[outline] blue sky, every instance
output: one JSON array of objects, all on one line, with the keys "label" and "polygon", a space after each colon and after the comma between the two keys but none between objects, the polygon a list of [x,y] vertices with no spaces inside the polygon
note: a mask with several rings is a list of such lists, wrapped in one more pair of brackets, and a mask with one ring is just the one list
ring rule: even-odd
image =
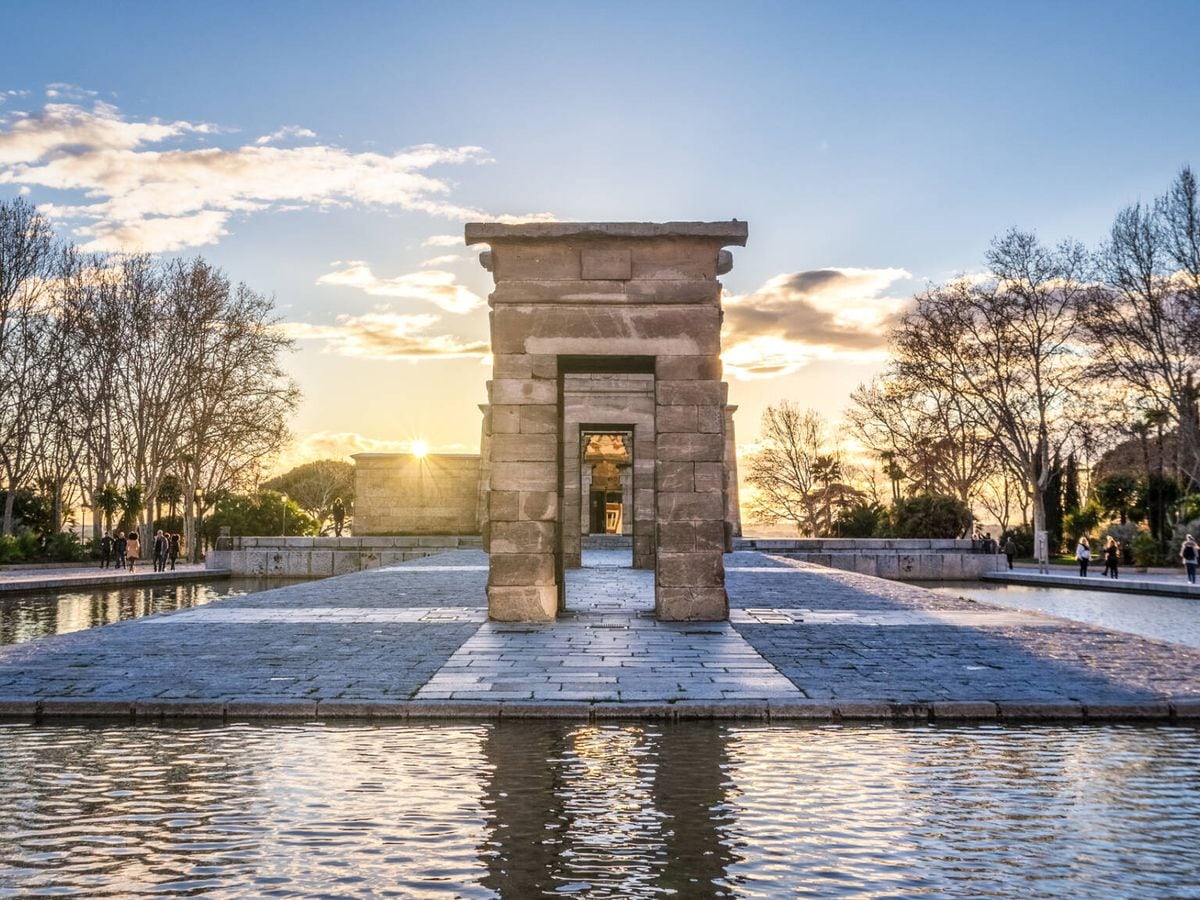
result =
[{"label": "blue sky", "polygon": [[[302,347],[291,362],[307,398],[296,421],[297,453],[395,445],[423,436],[436,447],[473,448],[487,370],[473,350],[486,333],[486,274],[462,247],[426,243],[435,235],[461,234],[463,211],[593,220],[746,219],[752,231],[725,282],[735,301],[767,304],[790,323],[768,346],[744,334],[731,389],[742,442],[752,440],[763,405],[786,397],[836,415],[851,387],[877,370],[883,351],[852,331],[881,330],[885,315],[922,283],[978,268],[990,238],[1011,226],[1034,228],[1046,239],[1100,240],[1120,206],[1161,192],[1183,163],[1200,164],[1200,92],[1195,50],[1200,3],[964,3],[248,4],[45,4],[13,6],[4,17],[11,34],[1,64],[0,197],[24,190],[82,240],[115,247],[131,233],[164,252],[203,253],[235,277],[276,296]],[[215,165],[168,242],[156,203],[154,153],[207,150],[231,164],[254,163],[231,194]],[[88,156],[66,142],[41,157],[24,142],[33,121],[46,132],[78,125],[97,161],[63,189],[53,154]],[[443,149],[435,162],[415,168],[392,159],[398,178],[435,178],[437,187],[404,189],[401,199],[370,190],[373,161],[427,143]],[[808,323],[848,305],[861,315],[837,324],[851,339],[814,348],[802,338]],[[95,137],[97,116],[109,124],[187,123],[158,139]],[[846,271],[838,294],[806,295],[796,274],[834,266]],[[746,360],[765,348],[790,362],[757,370]],[[174,173],[173,193],[190,191],[190,175]],[[300,183],[258,190],[253,181]],[[289,152],[308,160],[298,177]],[[80,210],[118,196],[113,208]],[[288,126],[303,130],[257,141]]]}]

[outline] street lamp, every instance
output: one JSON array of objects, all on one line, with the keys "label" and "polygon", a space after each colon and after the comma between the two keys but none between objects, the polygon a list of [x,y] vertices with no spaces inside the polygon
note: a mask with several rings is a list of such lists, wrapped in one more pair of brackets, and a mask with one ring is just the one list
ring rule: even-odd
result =
[{"label": "street lamp", "polygon": [[286,514],[287,510],[288,496],[286,493],[281,493],[281,536],[286,538]]},{"label": "street lamp", "polygon": [[202,488],[197,487],[194,493],[194,498],[196,509],[196,531],[193,550],[193,563],[199,563],[202,537],[203,508],[204,492]]}]

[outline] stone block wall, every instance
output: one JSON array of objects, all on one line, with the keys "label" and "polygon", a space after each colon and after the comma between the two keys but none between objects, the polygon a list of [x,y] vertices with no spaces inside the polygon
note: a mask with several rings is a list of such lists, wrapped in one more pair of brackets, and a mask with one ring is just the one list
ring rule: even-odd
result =
[{"label": "stone block wall", "polygon": [[561,607],[564,560],[559,548],[564,512],[564,378],[570,374],[616,373],[653,375],[654,438],[635,445],[635,460],[654,459],[653,484],[634,487],[636,557],[643,510],[653,508],[657,617],[669,620],[713,620],[728,618],[722,555],[726,545],[725,398],[720,359],[721,285],[717,277],[731,265],[725,245],[746,243],[747,225],[736,221],[711,223],[473,223],[466,226],[466,244],[489,243],[480,260],[493,274],[495,289],[489,297],[494,375],[489,387],[490,447],[488,467],[489,611],[493,618],[510,621],[552,620]]},{"label": "stone block wall", "polygon": [[455,549],[478,549],[482,543],[477,536],[429,535],[424,536],[318,537],[242,537],[221,539],[217,548],[206,555],[206,568],[231,572],[235,576],[306,578],[321,578],[401,563]]},{"label": "stone block wall", "polygon": [[422,457],[401,453],[361,453],[355,455],[355,505],[353,523],[353,535],[473,535],[479,533],[479,513],[480,455],[432,454]]},{"label": "stone block wall", "polygon": [[987,573],[1007,568],[1005,555],[974,552],[971,540],[935,539],[852,539],[816,538],[812,539],[743,539],[735,542],[735,550],[757,550],[832,568],[903,581],[974,580]]}]

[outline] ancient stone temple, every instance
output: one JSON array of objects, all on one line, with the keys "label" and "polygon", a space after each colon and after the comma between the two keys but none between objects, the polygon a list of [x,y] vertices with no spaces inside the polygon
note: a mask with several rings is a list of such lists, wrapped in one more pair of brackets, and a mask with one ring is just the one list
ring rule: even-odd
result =
[{"label": "ancient stone temple", "polygon": [[634,566],[655,569],[655,615],[665,620],[720,620],[728,616],[722,555],[736,526],[736,471],[733,466],[732,420],[720,363],[721,286],[717,278],[733,265],[727,246],[746,244],[747,224],[736,222],[467,224],[466,243],[491,245],[480,257],[496,283],[489,300],[494,368],[485,415],[481,473],[485,545],[490,552],[488,595],[490,616],[502,621],[548,621],[563,608],[564,569],[579,565],[581,533],[598,530],[631,535]]}]

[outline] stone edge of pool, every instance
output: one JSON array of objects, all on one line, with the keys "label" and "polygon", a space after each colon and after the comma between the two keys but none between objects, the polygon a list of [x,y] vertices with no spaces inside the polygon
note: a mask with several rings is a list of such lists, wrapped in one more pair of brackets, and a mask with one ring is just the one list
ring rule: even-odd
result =
[{"label": "stone edge of pool", "polygon": [[629,719],[686,720],[709,719],[752,719],[766,721],[933,723],[969,721],[1022,722],[1126,722],[1200,724],[1200,699],[1103,704],[957,701],[927,703],[896,703],[869,701],[823,702],[745,702],[727,703],[683,700],[663,703],[474,701],[402,701],[390,702],[314,701],[142,702],[52,698],[41,700],[0,700],[0,720],[45,722],[81,719],[101,719],[112,723],[147,724],[181,720],[219,720],[231,722],[271,719],[301,721],[327,720],[532,719],[571,719],[576,720]]}]

